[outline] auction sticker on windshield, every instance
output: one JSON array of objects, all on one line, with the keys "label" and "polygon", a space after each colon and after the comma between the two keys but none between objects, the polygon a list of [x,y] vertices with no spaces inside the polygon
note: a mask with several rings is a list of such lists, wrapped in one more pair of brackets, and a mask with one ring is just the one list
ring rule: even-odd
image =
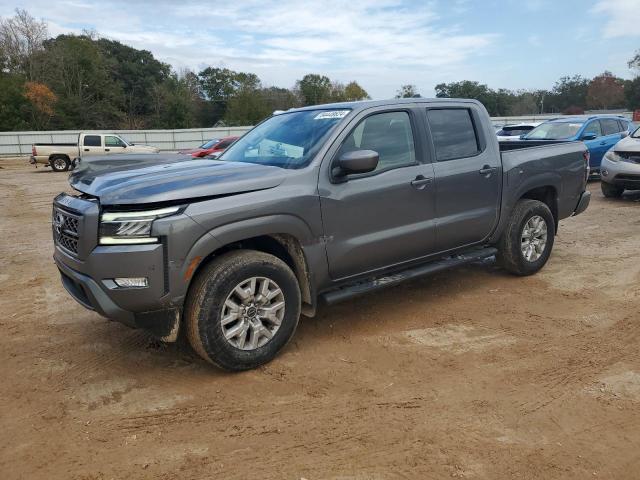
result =
[{"label": "auction sticker on windshield", "polygon": [[350,111],[351,110],[334,110],[332,111],[328,111],[322,112],[318,114],[314,117],[315,120],[324,119],[340,119],[345,117]]}]

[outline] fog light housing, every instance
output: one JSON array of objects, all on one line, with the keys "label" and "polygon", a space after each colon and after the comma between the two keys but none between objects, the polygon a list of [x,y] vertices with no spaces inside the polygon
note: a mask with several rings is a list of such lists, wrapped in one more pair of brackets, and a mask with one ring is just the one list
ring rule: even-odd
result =
[{"label": "fog light housing", "polygon": [[121,288],[143,288],[148,287],[148,277],[129,277],[127,278],[114,278],[113,280],[116,285]]},{"label": "fog light housing", "polygon": [[606,169],[602,169],[601,171],[601,175],[604,176],[608,176],[609,174],[609,173]]}]

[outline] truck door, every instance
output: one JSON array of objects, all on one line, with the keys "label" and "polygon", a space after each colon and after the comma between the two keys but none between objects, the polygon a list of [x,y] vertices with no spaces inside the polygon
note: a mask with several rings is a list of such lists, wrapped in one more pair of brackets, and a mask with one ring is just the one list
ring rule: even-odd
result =
[{"label": "truck door", "polygon": [[492,148],[487,148],[486,132],[482,129],[482,119],[475,107],[436,107],[427,109],[427,119],[435,156],[434,163],[437,228],[437,251],[443,251],[479,242],[486,238],[493,230],[498,220],[499,206],[502,183],[502,170],[499,152]]},{"label": "truck door", "polygon": [[427,255],[434,250],[435,231],[434,216],[433,167],[425,158],[424,142],[415,134],[420,124],[417,112],[406,107],[393,111],[384,110],[367,114],[344,136],[341,145],[331,160],[332,164],[344,152],[356,150],[375,150],[379,155],[379,164],[373,172],[349,176],[342,182],[332,181],[328,178],[321,180],[319,187],[323,222],[330,276],[335,280],[390,266]]},{"label": "truck door", "polygon": [[114,135],[105,135],[104,138],[105,146],[104,150],[106,154],[112,154],[123,153],[125,152],[126,144],[118,137]]},{"label": "truck door", "polygon": [[102,137],[101,135],[84,135],[84,137],[81,136],[82,144],[80,147],[80,153],[81,157],[95,155],[103,154]]}]

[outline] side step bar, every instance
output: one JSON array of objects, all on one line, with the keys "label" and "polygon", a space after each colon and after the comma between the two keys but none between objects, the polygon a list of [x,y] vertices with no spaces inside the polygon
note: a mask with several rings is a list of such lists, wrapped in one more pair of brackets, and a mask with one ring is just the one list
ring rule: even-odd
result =
[{"label": "side step bar", "polygon": [[497,249],[492,247],[487,247],[477,250],[473,250],[460,254],[445,258],[389,275],[368,280],[324,293],[320,295],[320,302],[327,304],[333,304],[360,295],[392,286],[411,279],[434,273],[454,267],[486,259],[493,256],[497,253]]}]

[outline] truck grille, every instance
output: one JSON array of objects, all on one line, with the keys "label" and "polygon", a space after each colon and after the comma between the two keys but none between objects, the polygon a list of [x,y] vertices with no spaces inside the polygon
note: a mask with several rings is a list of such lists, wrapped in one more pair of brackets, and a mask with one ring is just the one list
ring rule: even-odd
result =
[{"label": "truck grille", "polygon": [[640,165],[640,152],[617,152],[620,156],[624,158],[628,161],[634,163],[639,163]]},{"label": "truck grille", "polygon": [[55,207],[54,206],[52,216],[52,224],[53,236],[55,244],[61,248],[74,256],[78,254],[78,246],[79,236],[78,232],[79,222],[79,216]]}]

